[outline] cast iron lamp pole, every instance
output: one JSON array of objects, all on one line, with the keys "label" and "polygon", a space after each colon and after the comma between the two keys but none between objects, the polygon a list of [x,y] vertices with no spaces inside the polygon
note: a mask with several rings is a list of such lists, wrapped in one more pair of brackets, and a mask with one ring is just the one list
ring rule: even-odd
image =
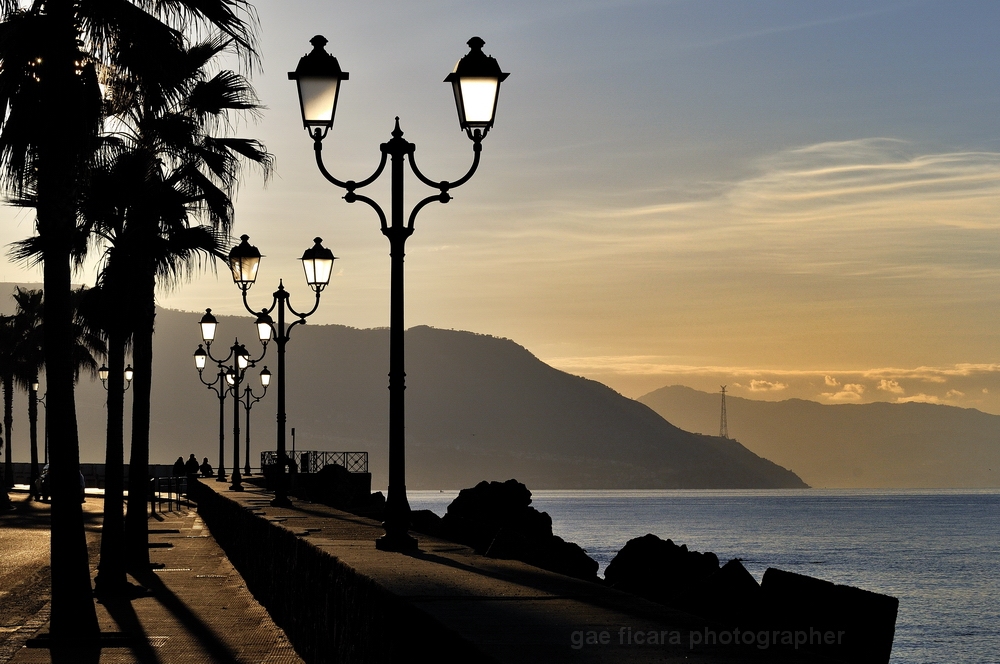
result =
[{"label": "cast iron lamp pole", "polygon": [[[271,306],[258,312],[251,308],[247,299],[247,293],[256,280],[257,273],[262,256],[257,248],[249,244],[249,236],[242,235],[240,244],[232,249],[228,258],[234,282],[242,291],[242,298],[246,310],[257,317],[256,323],[261,340],[273,337],[277,347],[277,436],[276,441],[278,464],[275,480],[275,498],[270,502],[272,506],[290,506],[285,481],[285,473],[287,461],[285,438],[286,416],[285,347],[290,338],[290,332],[296,325],[303,324],[318,308],[322,291],[329,283],[335,258],[330,250],[322,246],[322,238],[314,238],[314,245],[305,251],[301,259],[307,283],[315,293],[315,300],[312,309],[304,313],[299,313],[291,306],[289,293],[284,289],[283,282],[279,280],[278,290],[274,292]],[[286,309],[299,319],[286,327],[285,320]],[[276,308],[278,317],[277,328],[270,315]]]},{"label": "cast iron lamp pole", "polygon": [[[222,364],[218,365],[218,374],[212,382],[205,381],[203,374],[207,361],[208,356],[201,343],[194,354],[195,363],[202,383],[209,389],[216,393],[219,399],[219,463],[216,481],[221,482],[227,481],[224,471],[225,428],[224,421],[224,408],[226,395],[229,391],[228,384],[225,379],[226,369]],[[210,310],[206,315],[211,315]]]},{"label": "cast iron lamp pole", "polygon": [[236,361],[227,374],[226,379],[231,387],[234,398],[234,461],[233,482],[229,490],[238,491],[243,491],[242,480],[239,470],[239,440],[240,436],[239,421],[239,409],[242,402],[240,395],[240,387],[244,380],[246,372],[249,366],[254,366],[244,346],[240,344],[236,356]]},{"label": "cast iron lamp pole", "polygon": [[[31,384],[29,399],[29,422],[30,444],[30,494],[34,495],[35,482],[40,475],[38,460],[37,437],[38,404],[45,406],[45,396],[38,397],[39,381],[37,375]],[[46,448],[46,464],[47,462],[47,446]]]},{"label": "cast iron lamp pole", "polygon": [[240,400],[245,410],[245,443],[246,451],[245,458],[244,475],[248,476],[252,474],[251,469],[251,432],[250,428],[251,420],[250,416],[252,407],[266,396],[271,376],[271,372],[265,366],[259,375],[260,381],[263,387],[263,391],[259,396],[254,393],[251,385],[247,384],[244,389],[242,397]]},{"label": "cast iron lamp pole", "polygon": [[[414,231],[414,221],[421,209],[432,202],[448,203],[451,199],[449,190],[466,183],[478,169],[483,140],[494,123],[500,84],[509,74],[502,72],[496,60],[481,51],[485,43],[479,36],[468,40],[470,52],[461,59],[444,81],[452,84],[461,127],[473,143],[473,162],[467,173],[456,181],[432,181],[421,172],[414,161],[415,145],[405,140],[397,117],[391,140],[380,145],[381,161],[374,173],[360,182],[339,180],[328,172],[322,160],[322,142],[333,125],[341,80],[348,80],[349,74],[341,70],[337,59],[325,51],[326,39],[318,35],[310,40],[314,50],[300,59],[296,71],[289,73],[289,79],[297,81],[303,124],[313,139],[317,166],[327,181],[346,190],[345,200],[349,203],[360,201],[370,206],[379,217],[382,233],[389,239],[391,262],[390,360],[389,385],[389,482],[384,524],[385,534],[377,542],[378,548],[389,550],[410,550],[417,547],[416,540],[408,534],[410,514],[405,485],[404,335],[403,272],[405,241]],[[381,207],[374,200],[355,192],[379,179],[390,156],[392,161],[390,223]],[[420,182],[439,191],[417,203],[404,221],[404,160],[408,160],[411,170]]]},{"label": "cast iron lamp pole", "polygon": [[[41,405],[45,408],[48,407],[45,400],[47,396],[47,392],[40,397],[37,396],[39,385],[37,378],[32,385],[34,395],[34,402]],[[49,462],[48,459],[49,455],[48,438],[47,428],[45,433],[44,456],[44,463],[46,466]],[[37,408],[36,413],[37,415]]]}]

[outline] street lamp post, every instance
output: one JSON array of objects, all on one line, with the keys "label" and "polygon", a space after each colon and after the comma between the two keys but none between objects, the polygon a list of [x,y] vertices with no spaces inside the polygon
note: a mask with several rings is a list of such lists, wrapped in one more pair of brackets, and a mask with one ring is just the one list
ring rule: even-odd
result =
[{"label": "street lamp post", "polygon": [[[254,366],[266,355],[268,338],[260,337],[263,349],[260,357],[252,359],[244,345],[235,340],[226,357],[218,359],[212,355],[211,344],[215,336],[217,321],[207,309],[201,323],[204,347],[200,344],[194,355],[195,362],[201,381],[212,389],[211,384],[202,379],[202,371],[209,358],[216,363],[220,371],[218,379],[222,390],[231,392],[234,398],[234,422],[233,426],[234,448],[233,454],[234,458],[230,490],[235,491],[244,491],[239,466],[240,424],[239,426],[240,385],[247,369]],[[222,397],[220,393],[220,468],[219,481],[224,481],[224,441],[223,422],[224,418]],[[225,368],[225,363],[232,361],[231,367]]]},{"label": "street lamp post", "polygon": [[[38,459],[37,436],[38,404],[45,406],[45,396],[38,397],[39,382],[37,377],[32,381],[29,396],[29,424],[30,446],[30,488],[29,492],[34,496],[35,485],[36,481],[40,474]],[[47,446],[46,444],[45,455],[45,463],[47,463]]]},{"label": "street lamp post", "polygon": [[[224,469],[225,443],[225,426],[224,422],[225,414],[224,410],[226,395],[230,390],[225,379],[226,369],[222,364],[218,365],[218,373],[215,379],[209,382],[204,379],[203,372],[206,366],[208,356],[201,343],[194,353],[194,357],[200,380],[207,388],[215,393],[219,399],[219,462],[216,481],[221,482],[227,481]],[[210,315],[210,309],[206,315]]]},{"label": "street lamp post", "polygon": [[[483,140],[494,123],[500,84],[509,74],[502,72],[496,60],[481,51],[485,43],[479,36],[468,40],[470,52],[460,60],[444,81],[452,84],[461,128],[473,143],[473,162],[467,173],[455,181],[432,181],[421,172],[414,161],[415,145],[405,140],[397,117],[391,140],[380,145],[381,161],[374,173],[362,181],[341,181],[329,173],[322,160],[322,141],[333,126],[341,81],[348,80],[348,73],[342,71],[336,58],[325,51],[326,39],[318,35],[310,40],[313,50],[300,59],[296,71],[288,74],[297,83],[303,124],[314,141],[314,150],[318,169],[329,182],[346,190],[345,200],[349,203],[360,201],[370,206],[379,217],[382,232],[390,242],[391,274],[389,405],[389,483],[384,524],[385,534],[376,542],[379,548],[389,550],[409,550],[416,547],[416,541],[408,533],[410,513],[405,486],[404,336],[403,273],[405,241],[414,231],[414,221],[421,209],[432,202],[448,203],[451,199],[449,191],[467,182],[479,167]],[[355,192],[377,181],[391,156],[391,221],[375,201]],[[404,159],[418,180],[438,192],[419,201],[404,220]]]},{"label": "street lamp post", "polygon": [[243,394],[240,400],[245,410],[245,446],[246,450],[245,459],[244,475],[248,476],[251,475],[251,428],[250,430],[251,418],[250,416],[253,405],[259,402],[266,394],[270,382],[271,374],[266,365],[259,375],[260,381],[263,388],[263,392],[259,396],[254,393],[251,385],[247,384],[244,388]]},{"label": "street lamp post", "polygon": [[[336,258],[330,250],[322,246],[322,238],[315,238],[313,246],[305,251],[301,259],[307,283],[315,294],[314,306],[308,312],[300,313],[291,306],[289,294],[280,280],[269,308],[256,311],[249,306],[247,293],[255,281],[262,256],[257,248],[249,244],[249,236],[242,235],[240,244],[232,249],[228,258],[234,282],[242,291],[242,298],[246,310],[257,317],[256,323],[261,340],[273,337],[277,347],[277,434],[276,441],[278,464],[275,480],[275,497],[270,503],[274,506],[289,506],[285,476],[287,462],[285,433],[286,425],[286,414],[285,347],[290,338],[291,331],[296,325],[305,324],[307,318],[317,310],[322,292],[329,283],[334,262]],[[286,310],[299,319],[286,326]],[[277,309],[277,324],[269,315]]]}]

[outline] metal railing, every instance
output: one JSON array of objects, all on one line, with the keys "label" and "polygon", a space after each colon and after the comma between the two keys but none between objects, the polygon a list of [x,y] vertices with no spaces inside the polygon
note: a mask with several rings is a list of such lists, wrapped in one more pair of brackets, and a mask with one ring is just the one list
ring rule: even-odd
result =
[{"label": "metal railing", "polygon": [[[368,473],[368,452],[297,451],[285,453],[289,460],[294,463],[298,471],[304,473],[316,473],[327,465],[335,464],[343,467],[353,473]],[[262,451],[261,456],[261,467],[278,465],[277,451]]]},{"label": "metal railing", "polygon": [[179,477],[170,476],[166,477],[150,477],[150,503],[151,513],[174,512],[182,506],[189,508],[194,506],[188,496],[187,477]]}]

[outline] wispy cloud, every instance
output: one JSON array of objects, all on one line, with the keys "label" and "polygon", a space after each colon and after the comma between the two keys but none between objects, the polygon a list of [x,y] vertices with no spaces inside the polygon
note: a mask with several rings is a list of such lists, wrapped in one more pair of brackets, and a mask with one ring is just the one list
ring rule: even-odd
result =
[{"label": "wispy cloud", "polygon": [[1000,223],[996,216],[995,196],[1000,190],[1000,154],[988,152],[919,153],[907,142],[883,137],[849,141],[821,143],[781,152],[762,160],[760,174],[735,184],[727,197],[733,207],[747,217],[769,224],[833,221],[850,225],[877,214],[881,224],[921,225],[934,224],[967,228],[996,228]]},{"label": "wispy cloud", "polygon": [[937,396],[920,393],[916,395],[905,397],[900,397],[895,400],[896,403],[921,403],[940,404],[945,403],[943,399]]},{"label": "wispy cloud", "polygon": [[534,210],[526,209],[503,227],[479,228],[482,240],[464,245],[482,244],[484,262],[509,261],[509,254],[497,251],[498,246],[519,244],[516,254],[549,264],[556,259],[566,270],[581,269],[592,273],[595,265],[615,265],[620,279],[704,270],[711,265],[734,271],[757,269],[772,273],[806,273],[831,276],[860,275],[890,279],[925,277],[944,278],[997,277],[1000,266],[981,255],[982,233],[1000,233],[1000,153],[977,151],[930,152],[903,140],[877,137],[847,141],[826,142],[785,150],[761,158],[749,175],[728,183],[710,183],[698,197],[681,201],[677,194],[643,192],[616,200],[639,199],[636,205],[615,206],[603,195],[548,201]]},{"label": "wispy cloud", "polygon": [[883,391],[899,394],[902,394],[906,391],[901,386],[898,381],[884,378],[879,381],[876,389]]},{"label": "wispy cloud", "polygon": [[785,389],[789,386],[783,383],[764,380],[753,379],[750,382],[749,390],[754,392],[765,391],[780,391]]}]

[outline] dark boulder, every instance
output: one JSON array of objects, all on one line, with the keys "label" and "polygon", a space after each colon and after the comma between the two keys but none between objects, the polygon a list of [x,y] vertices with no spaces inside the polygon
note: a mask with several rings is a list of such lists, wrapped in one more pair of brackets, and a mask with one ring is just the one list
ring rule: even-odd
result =
[{"label": "dark boulder", "polygon": [[421,533],[433,536],[440,536],[442,528],[442,518],[430,510],[413,510],[410,515],[410,526],[411,530]]},{"label": "dark boulder", "polygon": [[754,624],[759,618],[762,598],[760,586],[756,580],[745,568],[739,559],[732,559],[717,571],[692,587],[678,602],[685,610],[720,623],[743,626]]},{"label": "dark boulder", "polygon": [[792,630],[806,634],[807,641],[801,648],[833,656],[843,661],[861,664],[884,664],[888,662],[891,652],[899,601],[893,597],[785,571],[769,568],[765,572],[761,585],[763,617],[771,630]]},{"label": "dark boulder", "polygon": [[311,499],[315,502],[319,502],[333,507],[342,508],[350,506],[353,501],[351,476],[348,470],[339,464],[329,464],[320,469],[310,487]]},{"label": "dark boulder", "polygon": [[605,582],[612,587],[639,595],[658,602],[675,606],[690,597],[693,590],[719,571],[719,562],[717,556],[710,552],[703,553],[688,550],[686,545],[676,545],[669,539],[665,541],[652,534],[629,540],[605,569]]},{"label": "dark boulder", "polygon": [[480,553],[492,557],[516,559],[544,569],[591,581],[597,581],[598,563],[589,557],[578,545],[566,542],[552,533],[552,523],[549,515],[530,506],[531,494],[525,485],[512,479],[505,482],[481,482],[471,489],[463,489],[450,505],[441,521],[439,533],[443,537],[470,546]]}]

